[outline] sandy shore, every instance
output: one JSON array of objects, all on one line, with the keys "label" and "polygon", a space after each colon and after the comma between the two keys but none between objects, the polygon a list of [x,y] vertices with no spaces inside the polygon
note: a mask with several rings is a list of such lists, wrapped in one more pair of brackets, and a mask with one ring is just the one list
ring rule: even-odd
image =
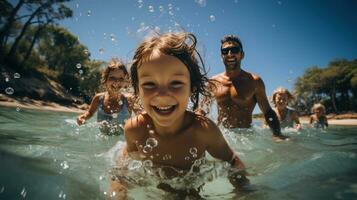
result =
[{"label": "sandy shore", "polygon": [[[357,126],[357,119],[328,119],[328,123],[331,125],[336,125],[353,126]],[[309,122],[309,120],[307,119],[300,119],[300,122],[303,124],[308,124]]]},{"label": "sandy shore", "polygon": [[47,102],[38,100],[34,100],[27,98],[25,98],[21,100],[19,100],[0,94],[0,110],[2,106],[3,107],[7,107],[22,108],[30,109],[43,110],[61,112],[82,113],[83,113],[88,106],[88,105],[79,106],[79,107],[61,105],[53,102]]}]

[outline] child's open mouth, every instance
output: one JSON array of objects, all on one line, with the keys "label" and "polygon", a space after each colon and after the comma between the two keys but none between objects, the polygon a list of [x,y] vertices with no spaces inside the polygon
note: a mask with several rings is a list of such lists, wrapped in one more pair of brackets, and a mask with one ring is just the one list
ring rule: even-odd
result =
[{"label": "child's open mouth", "polygon": [[168,115],[172,113],[176,108],[176,105],[172,105],[170,106],[152,106],[154,110],[158,113],[162,115]]}]

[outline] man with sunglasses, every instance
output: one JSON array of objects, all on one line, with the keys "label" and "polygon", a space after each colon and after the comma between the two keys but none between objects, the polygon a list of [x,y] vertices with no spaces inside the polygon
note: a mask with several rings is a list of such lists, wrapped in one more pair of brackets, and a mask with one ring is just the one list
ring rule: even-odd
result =
[{"label": "man with sunglasses", "polygon": [[273,139],[276,141],[280,141],[285,139],[288,137],[282,135],[281,133],[279,121],[276,114],[272,109],[266,96],[264,82],[260,77],[256,75],[241,69],[241,61],[244,57],[244,53],[242,44],[238,37],[233,35],[226,35],[221,41],[221,57],[225,67],[225,71],[213,77],[212,78],[214,84],[211,88],[216,99],[218,107],[218,123],[227,128],[250,128],[252,121],[252,115],[254,108],[257,103],[264,114],[266,120],[273,133]]}]

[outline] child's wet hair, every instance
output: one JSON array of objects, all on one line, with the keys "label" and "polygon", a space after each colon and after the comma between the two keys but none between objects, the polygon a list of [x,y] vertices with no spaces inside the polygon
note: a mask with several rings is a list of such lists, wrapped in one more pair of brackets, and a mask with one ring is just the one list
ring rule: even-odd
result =
[{"label": "child's wet hair", "polygon": [[286,94],[288,99],[286,100],[289,102],[294,99],[294,96],[286,89],[282,87],[279,87],[275,90],[274,90],[271,100],[274,105],[276,106],[276,98],[277,94]]},{"label": "child's wet hair", "polygon": [[[131,75],[132,85],[134,89],[135,94],[138,95],[138,68],[145,62],[150,61],[150,57],[152,56],[153,52],[158,51],[163,54],[173,56],[177,58],[184,64],[185,64],[190,74],[191,88],[191,95],[190,99],[193,104],[193,111],[198,107],[199,99],[199,94],[206,96],[210,96],[207,90],[205,84],[209,82],[202,58],[196,49],[197,40],[195,36],[190,33],[183,32],[181,33],[175,33],[157,34],[143,41],[136,50],[133,58],[133,62],[131,68]],[[196,56],[198,57],[202,65],[200,66],[197,60]]]},{"label": "child's wet hair", "polygon": [[125,76],[129,76],[129,74],[127,70],[125,65],[124,65],[122,61],[117,58],[112,58],[105,69],[102,73],[101,82],[103,84],[105,84],[107,80],[109,75],[112,71],[117,69],[122,70]]},{"label": "child's wet hair", "polygon": [[311,109],[311,113],[316,113],[314,112],[318,109],[321,109],[323,112],[324,115],[326,113],[326,109],[324,105],[320,103],[315,103],[312,107]]}]

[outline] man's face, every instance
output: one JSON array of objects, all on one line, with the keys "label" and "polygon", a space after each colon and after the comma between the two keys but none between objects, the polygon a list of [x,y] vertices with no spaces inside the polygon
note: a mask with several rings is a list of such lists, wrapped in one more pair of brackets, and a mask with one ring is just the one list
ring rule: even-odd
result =
[{"label": "man's face", "polygon": [[223,42],[221,49],[221,54],[222,60],[226,67],[226,70],[230,70],[228,71],[240,69],[240,65],[241,61],[243,58],[243,53],[241,48],[239,44],[235,42],[229,41],[224,43]]}]

